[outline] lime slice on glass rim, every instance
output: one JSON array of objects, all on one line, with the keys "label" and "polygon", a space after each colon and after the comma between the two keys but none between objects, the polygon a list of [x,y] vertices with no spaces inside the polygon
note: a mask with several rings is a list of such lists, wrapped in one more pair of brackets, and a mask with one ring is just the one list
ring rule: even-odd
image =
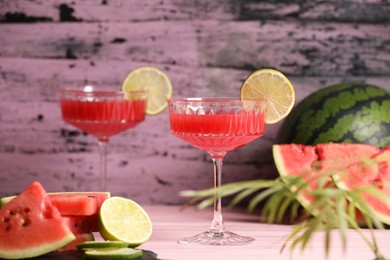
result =
[{"label": "lime slice on glass rim", "polygon": [[293,85],[285,75],[279,71],[272,69],[261,69],[253,72],[247,77],[241,87],[240,93],[241,95],[241,100],[263,99],[267,101],[267,112],[265,120],[266,124],[273,124],[278,122],[287,116],[291,111],[295,103],[295,91]]},{"label": "lime slice on glass rim", "polygon": [[168,106],[167,100],[171,98],[173,93],[172,84],[168,76],[162,71],[154,67],[144,66],[146,67],[140,67],[132,71],[127,75],[122,84],[122,91],[147,90],[147,102],[146,115],[155,115],[159,114],[165,110]]},{"label": "lime slice on glass rim", "polygon": [[120,197],[111,197],[104,201],[100,209],[99,214],[100,234],[105,240],[114,241],[122,241],[128,243],[130,247],[136,247],[146,242],[152,236],[152,223],[146,211],[138,204],[132,200]]},{"label": "lime slice on glass rim", "polygon": [[117,259],[121,260],[134,259],[141,257],[143,253],[142,250],[135,249],[131,248],[117,248],[115,249],[103,249],[89,250],[85,252],[85,258],[88,259],[97,259],[95,260],[103,259],[101,260],[108,259]]}]

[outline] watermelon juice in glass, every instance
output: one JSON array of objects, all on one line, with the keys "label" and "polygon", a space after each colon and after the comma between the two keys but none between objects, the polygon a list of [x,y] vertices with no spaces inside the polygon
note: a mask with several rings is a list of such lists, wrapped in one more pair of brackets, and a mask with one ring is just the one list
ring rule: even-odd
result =
[{"label": "watermelon juice in glass", "polygon": [[146,91],[132,91],[124,92],[107,88],[102,89],[90,86],[88,86],[78,89],[74,89],[64,88],[60,89],[60,100],[62,115],[64,121],[97,138],[100,151],[100,189],[105,192],[106,186],[107,165],[106,161],[107,153],[107,145],[111,137],[120,133],[130,128],[134,127],[145,119],[145,113],[147,101]]},{"label": "watermelon juice in glass", "polygon": [[249,243],[255,239],[249,237],[241,236],[225,230],[221,209],[221,199],[217,188],[221,186],[222,168],[223,159],[227,152],[234,150],[258,138],[264,134],[265,128],[265,122],[266,102],[262,100],[257,100],[243,101],[232,98],[189,98],[183,99],[173,98],[168,101],[169,105],[170,125],[172,134],[199,149],[208,152],[212,159],[214,166],[214,187],[215,191],[214,214],[210,229],[209,230],[191,237],[179,240],[179,243],[184,244],[223,245],[243,245]]}]

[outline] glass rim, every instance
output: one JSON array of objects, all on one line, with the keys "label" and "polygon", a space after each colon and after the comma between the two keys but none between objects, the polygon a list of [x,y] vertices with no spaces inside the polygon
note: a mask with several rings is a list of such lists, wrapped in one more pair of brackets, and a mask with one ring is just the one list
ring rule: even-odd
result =
[{"label": "glass rim", "polygon": [[237,97],[188,97],[184,98],[180,97],[173,97],[167,100],[171,104],[175,102],[192,103],[207,103],[211,102],[224,103],[222,102],[233,103],[231,102],[237,103],[248,102],[246,103],[266,102],[266,99],[259,98],[255,99],[243,100]]},{"label": "glass rim", "polygon": [[57,90],[62,94],[69,94],[79,96],[121,96],[126,93],[135,94],[142,94],[147,93],[147,90],[128,90],[130,91],[116,90],[103,89],[93,90],[87,90],[79,89],[76,87],[62,87]]}]

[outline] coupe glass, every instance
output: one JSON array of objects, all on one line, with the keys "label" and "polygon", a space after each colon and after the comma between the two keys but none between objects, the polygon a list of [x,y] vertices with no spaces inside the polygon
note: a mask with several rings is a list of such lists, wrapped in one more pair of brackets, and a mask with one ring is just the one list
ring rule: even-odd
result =
[{"label": "coupe glass", "polygon": [[147,96],[145,91],[131,91],[125,92],[119,91],[113,88],[98,88],[90,86],[86,86],[81,88],[64,88],[60,89],[60,100],[62,115],[64,121],[83,131],[96,137],[98,141],[100,153],[100,190],[106,191],[107,165],[107,146],[110,138],[130,128],[134,127],[145,119],[145,112],[147,101]]},{"label": "coupe glass", "polygon": [[174,135],[188,143],[210,154],[214,165],[214,191],[215,189],[214,212],[213,219],[209,230],[191,237],[178,240],[182,244],[187,244],[191,243],[207,245],[241,245],[249,243],[255,239],[243,236],[225,230],[221,209],[221,199],[217,188],[221,186],[222,168],[223,160],[226,153],[242,146],[256,139],[264,134],[265,126],[265,122],[266,102],[262,100],[243,101],[232,98],[189,98],[183,99],[173,98],[168,101],[169,105],[170,123],[171,131]]}]

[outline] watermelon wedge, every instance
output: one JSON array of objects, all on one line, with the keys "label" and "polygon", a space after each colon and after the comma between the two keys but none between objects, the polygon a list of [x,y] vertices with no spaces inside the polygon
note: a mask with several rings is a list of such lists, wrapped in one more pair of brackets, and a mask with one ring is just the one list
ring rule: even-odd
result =
[{"label": "watermelon wedge", "polygon": [[34,182],[29,187],[8,203],[0,210],[0,258],[13,259],[26,258],[38,256],[58,249],[68,244],[76,238],[62,218],[56,207],[53,206],[46,192],[39,182]]},{"label": "watermelon wedge", "polygon": [[[100,207],[104,200],[110,197],[110,192],[59,192],[57,193],[47,193],[52,203],[59,211],[61,215],[74,216],[88,216],[93,215],[98,213]],[[4,197],[0,199],[0,208],[5,205],[16,196],[10,196],[8,197]]]},{"label": "watermelon wedge", "polygon": [[[362,144],[332,143],[327,143],[314,146],[308,146],[295,144],[273,145],[273,155],[278,171],[282,178],[288,176],[301,176],[306,186],[299,190],[297,197],[298,200],[304,208],[309,209],[310,204],[316,199],[310,194],[310,190],[314,190],[331,185],[343,189],[352,189],[370,184],[375,184],[378,190],[390,199],[390,149],[381,149],[372,145]],[[390,224],[390,202],[368,193],[363,193],[362,196],[383,223]],[[319,187],[319,182],[320,178],[323,186]],[[313,215],[317,212],[311,212]]]}]

